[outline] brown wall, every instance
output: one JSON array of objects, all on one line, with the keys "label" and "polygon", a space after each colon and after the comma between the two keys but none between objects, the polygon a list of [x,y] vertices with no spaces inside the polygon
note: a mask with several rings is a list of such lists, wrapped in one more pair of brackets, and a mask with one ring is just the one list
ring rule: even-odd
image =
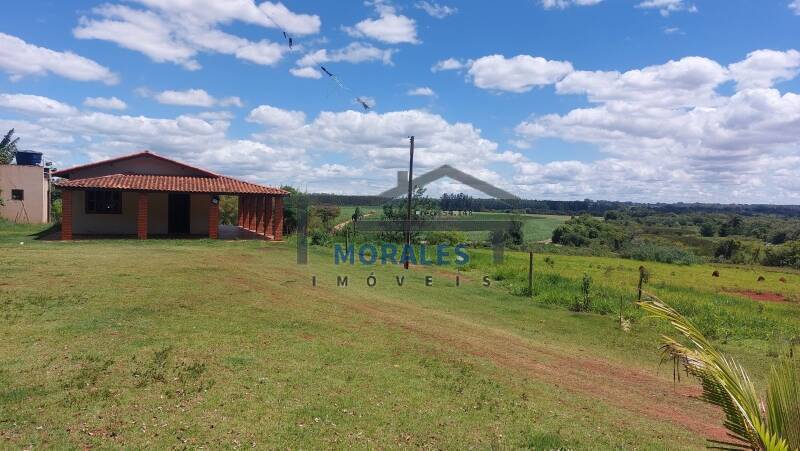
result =
[{"label": "brown wall", "polygon": [[[137,222],[138,192],[122,192],[122,214],[86,214],[85,209],[85,191],[73,191],[73,233],[91,235],[133,235],[137,233]],[[168,193],[148,193],[148,235],[162,235],[168,233]],[[190,194],[190,233],[196,235],[208,235],[208,210],[211,200],[211,196],[207,194]]]},{"label": "brown wall", "polygon": [[74,171],[69,174],[70,179],[77,179],[102,176],[114,174],[136,174],[159,175],[188,176],[208,176],[205,173],[178,165],[173,164],[151,156],[143,155],[143,156],[115,162],[113,162]]}]

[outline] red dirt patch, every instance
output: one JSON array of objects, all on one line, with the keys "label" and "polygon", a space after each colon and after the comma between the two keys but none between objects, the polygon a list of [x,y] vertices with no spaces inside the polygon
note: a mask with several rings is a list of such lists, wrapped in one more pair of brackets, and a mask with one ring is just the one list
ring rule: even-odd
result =
[{"label": "red dirt patch", "polygon": [[758,292],[750,290],[725,290],[726,293],[728,293],[746,297],[752,300],[764,302],[788,302],[785,296],[777,293],[763,292]]}]

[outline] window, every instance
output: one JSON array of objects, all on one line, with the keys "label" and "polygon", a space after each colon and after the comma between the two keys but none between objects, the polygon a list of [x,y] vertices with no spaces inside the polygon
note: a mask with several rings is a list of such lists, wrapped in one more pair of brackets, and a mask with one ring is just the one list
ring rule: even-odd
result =
[{"label": "window", "polygon": [[121,192],[117,191],[107,191],[96,190],[92,191],[86,191],[85,195],[86,203],[86,214],[121,214]]},{"label": "window", "polygon": [[23,201],[24,199],[24,190],[20,189],[12,189],[11,192],[11,199],[14,200]]}]

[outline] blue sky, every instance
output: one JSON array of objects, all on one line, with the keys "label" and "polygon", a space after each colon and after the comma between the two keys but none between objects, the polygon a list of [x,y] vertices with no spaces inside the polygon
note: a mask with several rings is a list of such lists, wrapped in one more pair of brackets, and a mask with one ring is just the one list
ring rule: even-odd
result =
[{"label": "blue sky", "polygon": [[[448,163],[528,198],[725,202],[797,203],[800,196],[800,51],[800,0],[524,0],[493,3],[482,1],[287,1],[282,3],[247,0],[137,0],[114,2],[28,1],[6,11],[0,50],[0,128],[16,127],[23,148],[35,148],[62,167],[146,149],[227,174],[266,184],[292,184],[308,191],[371,194],[389,187],[406,161],[408,134],[418,137],[417,172]],[[446,182],[432,188],[433,193],[462,189]],[[365,111],[354,99],[364,99],[373,107]],[[321,72],[320,64],[337,76],[335,81]],[[282,31],[293,38],[291,50]]]}]

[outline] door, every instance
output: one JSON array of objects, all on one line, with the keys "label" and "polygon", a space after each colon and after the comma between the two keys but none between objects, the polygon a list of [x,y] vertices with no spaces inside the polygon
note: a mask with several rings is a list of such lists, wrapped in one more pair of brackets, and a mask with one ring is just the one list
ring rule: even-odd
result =
[{"label": "door", "polygon": [[183,193],[170,193],[168,197],[168,234],[190,234],[190,195]]}]

